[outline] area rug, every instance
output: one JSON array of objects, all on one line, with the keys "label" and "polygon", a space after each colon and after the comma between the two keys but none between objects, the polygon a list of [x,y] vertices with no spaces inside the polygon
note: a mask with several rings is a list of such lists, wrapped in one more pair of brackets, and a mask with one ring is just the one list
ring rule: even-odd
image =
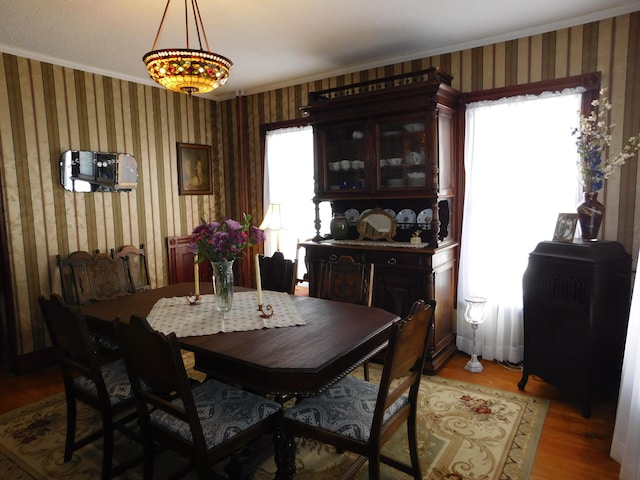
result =
[{"label": "area rug", "polygon": [[[419,452],[424,480],[525,480],[529,477],[549,401],[515,393],[502,391],[434,376],[425,376],[422,382],[418,418]],[[99,478],[101,457],[99,442],[80,449],[67,464],[62,461],[65,432],[65,413],[64,394],[59,394],[0,416],[0,478],[7,480],[42,480],[46,479],[87,480]],[[353,458],[349,453],[340,454],[330,447],[299,438],[296,457],[297,479],[329,480],[337,478],[347,469]],[[388,453],[408,461],[406,430],[400,430],[384,448]],[[91,409],[80,406],[78,432],[88,431],[100,424],[99,418]],[[127,438],[119,437],[116,458],[120,460],[136,453],[139,447]],[[275,465],[270,458],[256,471],[255,480],[274,479]],[[156,472],[168,472],[180,461],[169,453],[162,453]],[[405,475],[383,466],[382,479],[403,479]],[[142,479],[141,468],[135,468],[120,476],[124,480]],[[358,472],[358,480],[367,478],[367,465]],[[377,379],[379,368],[372,364],[372,381]]]}]

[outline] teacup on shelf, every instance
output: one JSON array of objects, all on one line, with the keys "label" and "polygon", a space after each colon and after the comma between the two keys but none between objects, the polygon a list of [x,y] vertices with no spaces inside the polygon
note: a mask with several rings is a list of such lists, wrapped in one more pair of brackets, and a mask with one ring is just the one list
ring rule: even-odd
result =
[{"label": "teacup on shelf", "polygon": [[410,151],[406,153],[406,163],[410,165],[418,165],[424,162],[424,157],[419,153]]},{"label": "teacup on shelf", "polygon": [[330,171],[335,172],[340,171],[341,167],[341,163],[340,161],[336,161],[334,162],[330,162],[328,165],[329,172]]}]

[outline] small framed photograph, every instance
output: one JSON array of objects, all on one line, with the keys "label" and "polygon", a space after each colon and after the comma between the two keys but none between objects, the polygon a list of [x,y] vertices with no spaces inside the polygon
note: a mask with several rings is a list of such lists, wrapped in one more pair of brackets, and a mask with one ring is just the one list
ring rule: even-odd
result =
[{"label": "small framed photograph", "polygon": [[213,193],[212,172],[213,168],[212,159],[212,150],[210,145],[202,145],[182,143],[177,143],[178,183],[179,195],[204,195]]},{"label": "small framed photograph", "polygon": [[574,237],[578,216],[574,213],[559,213],[553,238],[553,241],[572,243]]}]

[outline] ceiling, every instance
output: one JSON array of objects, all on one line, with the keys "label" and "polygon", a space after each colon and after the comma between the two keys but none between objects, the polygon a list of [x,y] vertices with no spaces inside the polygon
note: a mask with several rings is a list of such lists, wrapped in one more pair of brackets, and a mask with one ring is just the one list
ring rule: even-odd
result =
[{"label": "ceiling", "polygon": [[[460,50],[554,30],[640,10],[640,0],[540,0],[532,1],[496,0],[457,0],[453,1],[411,0],[384,1],[380,0],[199,0],[199,6],[211,50],[232,60],[234,64],[228,83],[205,97],[221,100],[241,94],[251,94],[337,75]],[[0,51],[121,79],[152,85],[141,57],[151,49],[165,6],[165,0],[0,0]],[[183,1],[174,0],[170,5],[157,48],[186,47]],[[190,48],[198,48],[194,27],[190,27]]]}]

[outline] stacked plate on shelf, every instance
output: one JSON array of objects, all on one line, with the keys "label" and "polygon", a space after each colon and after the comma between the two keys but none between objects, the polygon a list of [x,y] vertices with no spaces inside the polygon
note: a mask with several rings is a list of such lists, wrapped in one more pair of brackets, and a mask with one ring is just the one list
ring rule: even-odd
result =
[{"label": "stacked plate on shelf", "polygon": [[398,178],[394,179],[388,179],[386,183],[387,188],[388,187],[397,188],[406,186],[406,180],[403,178]]},{"label": "stacked plate on shelf", "polygon": [[420,212],[417,216],[417,223],[419,228],[423,230],[427,230],[431,229],[431,223],[433,214],[432,209],[428,208],[430,209],[425,209]]},{"label": "stacked plate on shelf", "polygon": [[414,228],[417,223],[417,227],[423,230],[427,230],[431,229],[431,223],[433,215],[432,209],[428,208],[429,209],[424,209],[417,214],[411,209],[402,209],[396,216],[398,228],[403,229],[407,229]]},{"label": "stacked plate on shelf", "polygon": [[401,229],[408,229],[412,228],[415,224],[416,220],[416,214],[413,210],[409,209],[402,209],[396,216],[397,226]]},{"label": "stacked plate on shelf", "polygon": [[345,215],[348,221],[348,223],[353,224],[357,223],[358,219],[360,218],[360,214],[358,210],[353,208],[346,210]]},{"label": "stacked plate on shelf", "polygon": [[424,186],[425,184],[425,173],[423,172],[409,172],[408,174],[407,172],[408,182],[408,186],[413,187],[417,187]]}]

